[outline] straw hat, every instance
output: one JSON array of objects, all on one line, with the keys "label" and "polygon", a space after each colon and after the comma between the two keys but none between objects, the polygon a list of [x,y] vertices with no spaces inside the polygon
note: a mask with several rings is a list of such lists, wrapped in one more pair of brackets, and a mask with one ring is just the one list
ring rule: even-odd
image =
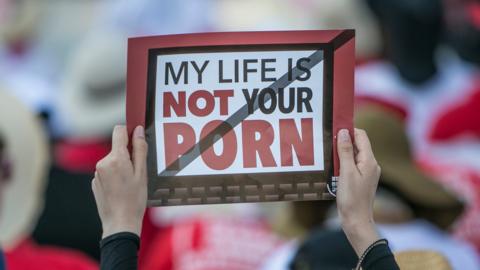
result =
[{"label": "straw hat", "polygon": [[125,121],[126,59],[127,52],[126,48],[127,40],[121,34],[112,31],[97,33],[87,38],[74,53],[72,59],[66,68],[66,72],[59,98],[59,115],[68,132],[68,136],[72,138],[99,138],[108,137],[114,125]]},{"label": "straw hat", "polygon": [[29,111],[25,105],[10,95],[0,87],[0,131],[6,143],[6,150],[13,166],[11,178],[2,192],[4,197],[2,202],[0,202],[0,242],[3,248],[7,250],[12,248],[32,232],[43,207],[43,195],[46,184],[46,176],[48,165],[48,154],[47,139],[43,129],[39,121],[31,111]]},{"label": "straw hat", "polygon": [[432,251],[403,251],[394,253],[395,259],[400,269],[405,270],[426,270],[430,269],[435,270],[451,270],[452,268],[447,260],[444,256],[439,253]]},{"label": "straw hat", "polygon": [[380,184],[394,191],[404,199],[412,206],[415,213],[443,228],[449,227],[463,211],[463,203],[451,192],[419,170],[415,165],[403,124],[400,118],[395,114],[375,106],[364,106],[356,112],[355,126],[359,128],[366,130],[372,143],[372,148],[376,158],[382,169]]}]

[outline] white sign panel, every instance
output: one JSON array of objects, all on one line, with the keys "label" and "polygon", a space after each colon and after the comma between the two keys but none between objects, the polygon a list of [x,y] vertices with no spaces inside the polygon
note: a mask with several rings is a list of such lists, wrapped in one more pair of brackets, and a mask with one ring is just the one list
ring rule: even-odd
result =
[{"label": "white sign panel", "polygon": [[[323,60],[307,68],[314,50],[291,50],[283,51],[212,52],[204,53],[164,54],[157,56],[155,88],[155,127],[158,175],[163,176],[179,175],[184,176],[230,174],[317,171],[324,171],[323,126]],[[296,74],[295,69],[302,72]]]}]

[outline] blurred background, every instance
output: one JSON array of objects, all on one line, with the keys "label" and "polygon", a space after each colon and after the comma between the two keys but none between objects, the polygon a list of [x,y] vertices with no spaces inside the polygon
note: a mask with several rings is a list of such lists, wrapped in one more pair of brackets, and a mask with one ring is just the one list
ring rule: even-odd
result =
[{"label": "blurred background", "polygon": [[[128,37],[196,32],[330,29],[352,28],[356,30],[356,96],[357,124],[371,133],[373,144],[384,145],[381,149],[374,149],[383,171],[378,199],[375,206],[377,221],[383,234],[398,240],[390,240],[394,250],[428,249],[437,251],[449,259],[453,269],[479,269],[480,233],[480,1],[468,0],[140,0],[133,1],[118,0],[0,0],[0,135],[4,137],[11,168],[10,181],[6,183],[0,227],[0,240],[5,251],[8,269],[97,269],[101,228],[90,186],[96,162],[109,152],[109,137],[114,124],[125,123],[125,80]],[[322,232],[338,228],[333,202],[308,202],[302,203],[251,204],[149,209],[145,218],[140,255],[140,269],[286,269],[300,257],[312,264],[322,256],[312,256],[309,249],[328,240],[311,237],[311,232],[320,228]]]}]

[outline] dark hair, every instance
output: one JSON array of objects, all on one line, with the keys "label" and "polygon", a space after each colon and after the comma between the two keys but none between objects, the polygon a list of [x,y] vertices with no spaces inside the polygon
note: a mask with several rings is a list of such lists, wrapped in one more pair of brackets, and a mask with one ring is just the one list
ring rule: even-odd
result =
[{"label": "dark hair", "polygon": [[300,246],[289,266],[289,270],[310,270],[325,269],[348,270],[355,268],[358,258],[354,250],[342,230],[337,230],[325,229],[319,228],[321,229],[314,230]]},{"label": "dark hair", "polygon": [[443,14],[442,5],[440,0],[423,1],[413,0],[366,0],[368,5],[371,9],[379,21],[382,29],[384,42],[385,42],[384,54],[397,68],[403,78],[413,83],[423,83],[436,73],[435,50],[441,41],[444,27],[443,24]]}]

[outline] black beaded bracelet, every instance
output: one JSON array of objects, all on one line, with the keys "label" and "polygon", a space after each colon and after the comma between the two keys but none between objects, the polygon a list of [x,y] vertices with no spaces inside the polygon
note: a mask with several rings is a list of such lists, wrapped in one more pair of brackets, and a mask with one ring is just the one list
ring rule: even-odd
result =
[{"label": "black beaded bracelet", "polygon": [[379,245],[384,244],[388,246],[388,241],[385,239],[379,239],[370,245],[363,253],[360,257],[356,267],[355,270],[359,270],[361,269],[361,265],[363,261],[368,254],[374,247]]}]

